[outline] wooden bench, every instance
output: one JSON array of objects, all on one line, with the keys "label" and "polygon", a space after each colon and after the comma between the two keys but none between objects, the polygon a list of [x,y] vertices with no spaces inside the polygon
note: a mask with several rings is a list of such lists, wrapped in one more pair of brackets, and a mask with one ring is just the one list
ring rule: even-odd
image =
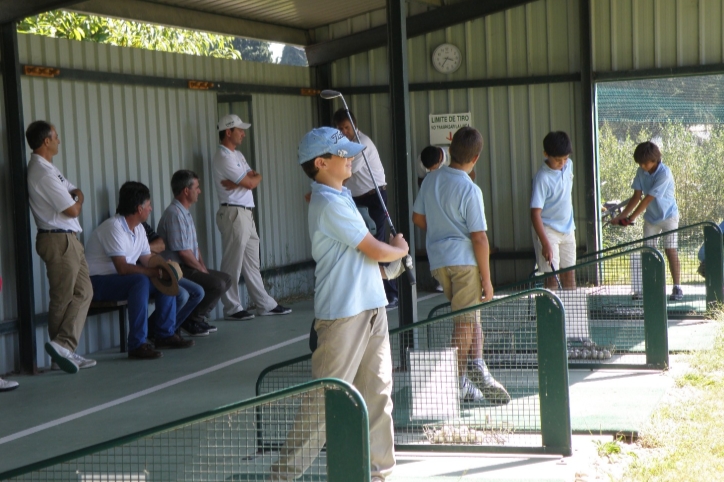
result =
[{"label": "wooden bench", "polygon": [[91,316],[108,313],[115,311],[118,311],[118,316],[120,340],[120,352],[124,354],[127,350],[127,300],[122,300],[120,301],[92,301],[87,316]]}]

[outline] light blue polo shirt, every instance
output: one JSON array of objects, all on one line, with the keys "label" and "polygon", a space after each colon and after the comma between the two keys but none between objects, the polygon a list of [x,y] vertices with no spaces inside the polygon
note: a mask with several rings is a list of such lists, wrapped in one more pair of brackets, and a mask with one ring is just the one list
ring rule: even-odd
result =
[{"label": "light blue polo shirt", "polygon": [[573,174],[573,161],[569,158],[561,170],[553,170],[545,163],[537,172],[532,183],[531,209],[537,208],[541,209],[541,216],[543,224],[561,233],[566,234],[570,233],[575,229],[572,200]]},{"label": "light blue polo shirt", "polygon": [[643,217],[645,221],[655,224],[678,215],[679,213],[675,198],[675,184],[673,176],[668,166],[661,162],[655,172],[650,174],[639,166],[635,177],[631,186],[634,190],[638,190],[642,191],[644,195],[650,195],[655,198],[647,207]]},{"label": "light blue polo shirt", "polygon": [[378,263],[356,249],[369,231],[352,198],[349,190],[345,187],[340,191],[325,185],[313,182],[308,219],[309,229],[312,245],[312,256],[316,263],[315,276],[315,315],[317,319],[330,320],[354,316],[364,311],[376,308],[384,308],[387,302]]},{"label": "light blue polo shirt", "polygon": [[446,166],[427,174],[423,182],[413,207],[414,212],[426,216],[427,227],[426,238],[426,247],[431,270],[449,266],[478,266],[474,253],[470,233],[487,230],[482,192],[464,171]]}]

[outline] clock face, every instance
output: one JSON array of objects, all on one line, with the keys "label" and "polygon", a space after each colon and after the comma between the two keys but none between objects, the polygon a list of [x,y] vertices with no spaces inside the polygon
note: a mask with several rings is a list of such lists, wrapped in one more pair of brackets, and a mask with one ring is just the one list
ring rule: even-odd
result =
[{"label": "clock face", "polygon": [[451,73],[456,71],[460,67],[462,59],[461,52],[456,46],[448,43],[440,44],[433,52],[432,57],[432,64],[437,71],[443,73]]}]

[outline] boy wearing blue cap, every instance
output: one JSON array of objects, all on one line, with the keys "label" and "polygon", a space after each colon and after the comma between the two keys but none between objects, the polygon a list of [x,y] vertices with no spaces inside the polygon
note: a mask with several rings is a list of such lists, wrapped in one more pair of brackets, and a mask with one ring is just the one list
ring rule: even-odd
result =
[{"label": "boy wearing blue cap", "polygon": [[[312,378],[334,377],[353,383],[365,400],[369,414],[371,475],[373,482],[383,482],[395,465],[391,395],[392,370],[386,311],[387,301],[378,264],[401,260],[409,251],[408,245],[400,233],[387,244],[377,240],[369,231],[353,200],[350,192],[342,183],[351,176],[352,158],[363,150],[364,146],[350,141],[337,129],[322,127],[307,133],[299,144],[298,160],[305,173],[313,180],[308,219],[315,269],[315,328],[319,341],[312,357]],[[292,480],[301,476],[315,459],[325,442],[324,400],[312,394],[307,397],[300,409],[292,433],[305,435],[301,437],[290,435],[280,454],[279,460],[272,468],[272,480]]]}]

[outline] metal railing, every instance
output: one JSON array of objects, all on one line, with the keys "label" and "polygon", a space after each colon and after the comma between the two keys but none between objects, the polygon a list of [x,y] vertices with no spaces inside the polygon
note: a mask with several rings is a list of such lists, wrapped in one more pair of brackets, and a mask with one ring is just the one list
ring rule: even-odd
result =
[{"label": "metal railing", "polygon": [[[506,297],[511,293],[548,285],[555,289],[566,310],[565,324],[569,363],[569,368],[602,368],[665,369],[668,365],[668,323],[664,259],[660,252],[650,247],[642,246],[601,256],[565,269],[537,276],[497,288],[496,296]],[[445,303],[432,308],[428,318],[435,318],[450,311],[450,303]],[[575,290],[560,284],[567,273],[574,273]],[[490,341],[485,342],[484,351],[495,350]],[[530,309],[521,305],[520,310]]]},{"label": "metal railing", "polygon": [[[396,448],[404,451],[545,453],[571,455],[571,432],[565,333],[565,317],[562,303],[552,292],[542,289],[533,289],[392,330],[389,334],[393,360],[393,414]],[[483,353],[491,374],[507,391],[511,398],[509,402],[491,397],[475,401],[465,398],[460,390],[461,377],[453,335],[456,323],[479,313],[482,330],[486,345],[494,348]],[[260,373],[257,383],[257,394],[270,393],[310,379],[312,354],[270,366]],[[257,444],[261,450],[275,449],[285,428],[268,423],[260,414]]]},{"label": "metal railing", "polygon": [[[255,481],[284,480],[279,474],[299,474],[307,466],[303,480],[339,482],[370,482],[369,427],[366,405],[356,389],[343,381],[334,379],[319,379],[273,393],[230,405],[16,469],[0,474],[0,479],[43,481],[71,480],[86,481],[211,481],[234,480]],[[281,443],[288,439],[301,440],[318,436],[321,430],[326,434],[327,450],[319,454],[318,450],[305,450],[296,467],[281,467],[276,452],[258,450],[256,425],[260,414],[266,424],[284,427]],[[310,426],[294,423],[301,406],[311,407],[319,423]]]}]

